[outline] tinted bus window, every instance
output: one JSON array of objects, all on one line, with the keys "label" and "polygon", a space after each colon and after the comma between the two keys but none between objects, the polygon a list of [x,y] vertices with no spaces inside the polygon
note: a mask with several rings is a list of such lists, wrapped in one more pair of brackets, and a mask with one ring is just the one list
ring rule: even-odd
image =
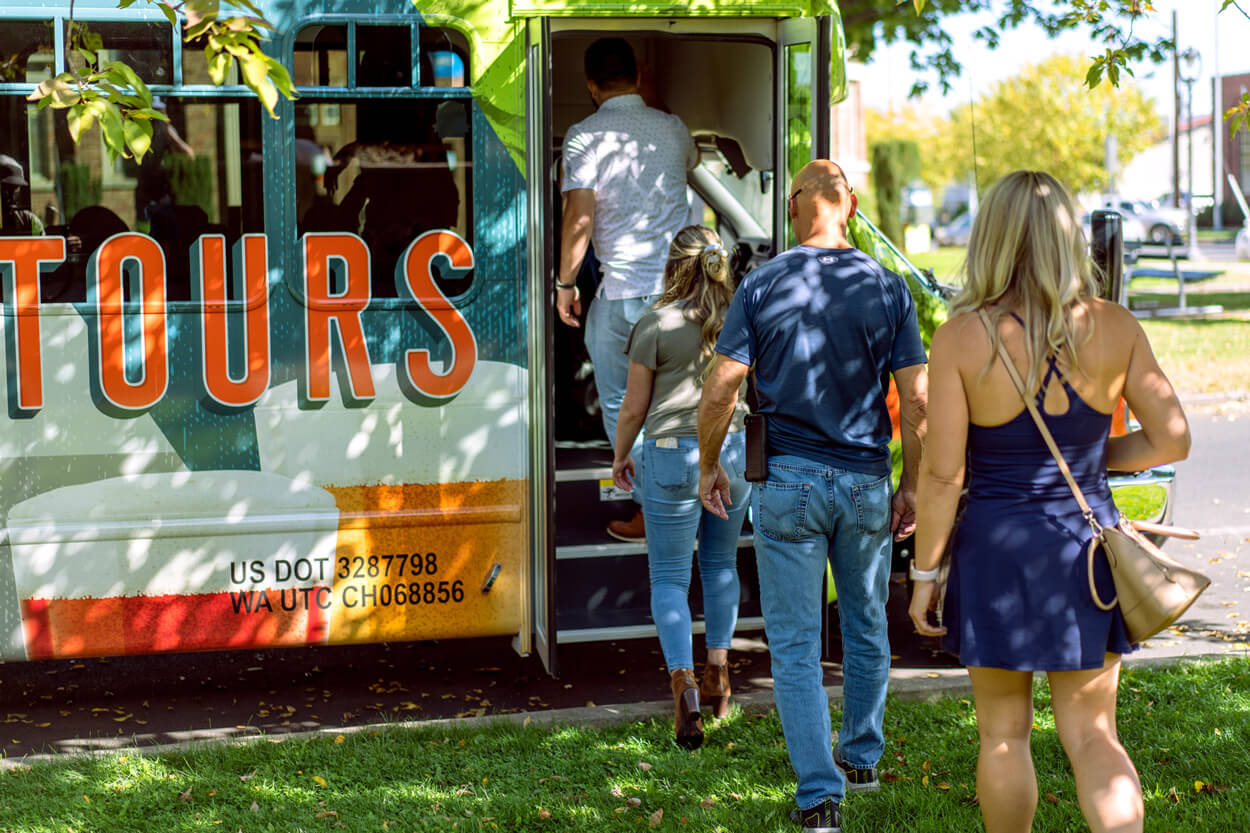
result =
[{"label": "tinted bus window", "polygon": [[466,87],[469,74],[469,54],[467,40],[464,35],[453,29],[426,27],[420,27],[421,66],[419,82],[421,86],[453,87]]},{"label": "tinted bus window", "polygon": [[108,159],[97,127],[84,134],[77,146],[70,139],[63,111],[38,110],[20,95],[0,97],[0,154],[9,158],[4,179],[22,182],[5,191],[2,234],[53,233],[67,238],[67,261],[42,282],[45,302],[85,301],[86,262],[101,242],[113,234],[134,230],[149,234],[162,245],[166,257],[169,300],[190,299],[189,246],[202,234],[221,233],[232,243],[243,233],[263,231],[263,190],[261,178],[261,106],[252,98],[235,101],[158,98],[157,105],[169,115],[170,123],[154,121],[152,149],[142,160]]},{"label": "tinted bus window", "polygon": [[138,23],[74,21],[72,33],[66,22],[67,63],[72,70],[83,66],[83,56],[68,46],[89,35],[100,37],[101,47],[97,55],[98,66],[112,60],[124,59],[143,81],[150,84],[173,84],[172,55],[173,31],[167,23],[148,22]]},{"label": "tinted bus window", "polygon": [[294,43],[292,79],[296,86],[325,86],[342,87],[347,85],[347,36],[346,25],[331,26],[308,26],[299,32]]},{"label": "tinted bus window", "polygon": [[412,86],[411,31],[409,26],[368,26],[362,25],[357,27],[356,41],[357,45],[357,63],[356,82],[358,87],[408,87]]},{"label": "tinted bus window", "polygon": [[[341,231],[357,234],[368,244],[371,255],[371,284],[373,297],[396,297],[395,265],[409,244],[422,232],[434,229],[451,229],[472,245],[472,183],[469,103],[462,99],[398,99],[344,102],[315,102],[304,98],[295,106],[297,223],[299,233]],[[457,296],[468,290],[472,275],[439,282],[444,293]]]},{"label": "tinted bus window", "polygon": [[54,54],[51,21],[6,21],[0,28],[0,83],[37,83],[52,76]]}]

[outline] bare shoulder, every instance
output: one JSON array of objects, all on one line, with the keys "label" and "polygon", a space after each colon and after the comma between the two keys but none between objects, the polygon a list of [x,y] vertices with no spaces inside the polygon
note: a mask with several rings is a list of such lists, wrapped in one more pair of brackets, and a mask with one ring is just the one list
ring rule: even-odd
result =
[{"label": "bare shoulder", "polygon": [[1141,325],[1131,311],[1118,303],[1096,298],[1086,299],[1083,305],[1083,313],[1089,316],[1092,322],[1095,341],[1114,354],[1131,352],[1132,347],[1142,333]]},{"label": "bare shoulder", "polygon": [[931,341],[931,352],[946,353],[961,357],[971,353],[975,355],[988,349],[989,340],[984,326],[977,312],[969,311],[950,318],[936,329]]}]

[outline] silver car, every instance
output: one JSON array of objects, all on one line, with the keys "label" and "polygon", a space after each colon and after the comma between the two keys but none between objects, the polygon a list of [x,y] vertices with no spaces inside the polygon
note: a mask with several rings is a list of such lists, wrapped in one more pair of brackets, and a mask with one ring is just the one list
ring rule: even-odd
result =
[{"label": "silver car", "polygon": [[1165,245],[1170,241],[1176,244],[1182,243],[1189,223],[1189,215],[1185,209],[1162,206],[1142,201],[1128,200],[1121,200],[1107,203],[1107,207],[1117,210],[1127,219],[1131,217],[1139,222],[1145,230],[1145,242],[1155,245]]}]

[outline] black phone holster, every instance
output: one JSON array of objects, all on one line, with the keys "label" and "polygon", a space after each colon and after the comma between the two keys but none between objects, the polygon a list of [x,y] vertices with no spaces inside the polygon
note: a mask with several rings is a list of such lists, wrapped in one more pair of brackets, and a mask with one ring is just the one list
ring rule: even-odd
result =
[{"label": "black phone holster", "polygon": [[764,482],[767,478],[768,445],[766,416],[758,412],[759,402],[754,369],[748,374],[747,387],[747,403],[751,412],[744,418],[745,442],[745,457],[744,478],[750,482]]}]

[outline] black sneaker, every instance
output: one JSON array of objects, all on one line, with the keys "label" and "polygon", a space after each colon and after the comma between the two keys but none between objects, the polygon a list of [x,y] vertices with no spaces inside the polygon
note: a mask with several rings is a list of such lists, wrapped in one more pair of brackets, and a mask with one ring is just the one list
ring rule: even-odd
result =
[{"label": "black sneaker", "polygon": [[833,752],[834,762],[843,772],[846,782],[845,786],[847,793],[860,793],[877,791],[880,787],[880,782],[875,768],[856,768],[847,763],[842,757],[839,749],[835,746]]},{"label": "black sneaker", "polygon": [[790,816],[791,820],[799,824],[803,830],[809,833],[841,833],[841,815],[840,804],[827,796],[822,803],[810,808],[802,810],[796,808],[791,811]]}]

